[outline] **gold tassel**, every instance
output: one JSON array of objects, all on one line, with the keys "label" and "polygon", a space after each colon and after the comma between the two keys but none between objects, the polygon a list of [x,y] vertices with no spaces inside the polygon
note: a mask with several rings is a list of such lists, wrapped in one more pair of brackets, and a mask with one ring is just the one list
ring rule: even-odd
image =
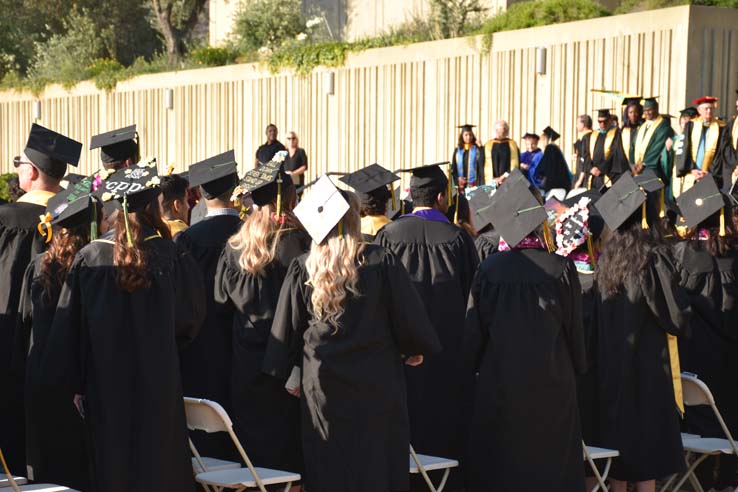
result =
[{"label": "gold tassel", "polygon": [[403,199],[401,202],[401,215],[405,215],[405,202]]},{"label": "gold tassel", "polygon": [[128,207],[127,194],[124,194],[123,199],[123,205],[124,223],[125,223],[127,243],[129,247],[133,246],[132,236],[130,230],[128,212]]},{"label": "gold tassel", "polygon": [[543,222],[543,231],[544,239],[548,251],[551,252],[555,251],[555,247],[553,242],[547,220]]},{"label": "gold tassel", "polygon": [[452,193],[452,178],[453,180],[452,170],[451,166],[449,166],[448,171],[448,187],[447,192],[448,198],[448,202],[451,203]]},{"label": "gold tassel", "polygon": [[52,218],[51,214],[47,212],[46,214],[39,216],[40,223],[38,224],[37,229],[42,236],[46,238],[44,243],[50,243],[52,239],[53,229],[51,224]]},{"label": "gold tassel", "polygon": [[281,173],[280,173],[277,178],[277,196],[276,211],[276,215],[278,219],[281,217],[282,206],[281,199],[282,201],[281,190],[282,180]]},{"label": "gold tassel", "polygon": [[392,210],[396,210],[397,209],[397,205],[395,195],[394,184],[392,183],[390,183],[391,198]]},{"label": "gold tassel", "polygon": [[338,236],[342,236],[343,234],[343,219],[340,219],[338,225]]},{"label": "gold tassel", "polygon": [[587,242],[587,246],[590,259],[591,267],[592,265],[593,270],[596,269],[596,261],[594,247],[591,235],[588,235]]},{"label": "gold tassel", "polygon": [[649,227],[647,219],[647,214],[646,201],[644,201],[642,205],[642,229],[647,230]]},{"label": "gold tassel", "polygon": [[454,220],[454,224],[459,224],[458,218],[459,214],[460,197],[460,193],[457,186],[457,194],[455,203]]},{"label": "gold tassel", "polygon": [[665,187],[662,187],[660,191],[660,207],[659,218],[664,218],[665,216]]},{"label": "gold tassel", "polygon": [[719,235],[720,237],[724,237],[726,233],[725,228],[725,213],[724,208],[725,207],[721,208],[720,216],[719,229]]}]

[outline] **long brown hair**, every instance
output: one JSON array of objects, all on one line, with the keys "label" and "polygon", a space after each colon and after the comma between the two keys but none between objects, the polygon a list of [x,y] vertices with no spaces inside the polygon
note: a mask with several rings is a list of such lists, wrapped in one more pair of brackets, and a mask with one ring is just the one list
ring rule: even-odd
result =
[{"label": "long brown hair", "polygon": [[171,240],[171,233],[161,217],[160,208],[157,200],[153,200],[143,210],[128,213],[128,223],[133,245],[129,246],[127,240],[125,214],[121,211],[117,214],[115,228],[115,241],[113,259],[113,265],[117,267],[117,281],[120,288],[126,292],[131,293],[142,288],[149,288],[151,284],[151,279],[148,269],[150,254],[149,248],[146,244],[146,234],[144,230],[144,225],[153,228],[163,238]]},{"label": "long brown hair", "polygon": [[55,304],[64,282],[77,254],[90,240],[90,223],[84,223],[70,228],[60,228],[54,232],[51,243],[40,262],[38,275],[43,291],[42,299],[47,308]]}]

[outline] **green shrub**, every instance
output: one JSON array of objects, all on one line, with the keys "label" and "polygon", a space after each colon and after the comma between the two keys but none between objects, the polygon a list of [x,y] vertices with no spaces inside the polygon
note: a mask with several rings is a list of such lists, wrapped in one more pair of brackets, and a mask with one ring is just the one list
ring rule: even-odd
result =
[{"label": "green shrub", "polygon": [[208,67],[228,65],[234,63],[239,55],[237,51],[229,47],[220,47],[203,46],[192,49],[189,53],[189,57],[194,64],[198,66]]},{"label": "green shrub", "polygon": [[286,41],[295,39],[306,30],[306,21],[301,12],[301,0],[245,0],[235,15],[233,34],[239,49],[244,52],[254,52],[263,47],[274,49],[280,46]]},{"label": "green shrub", "polygon": [[0,174],[0,198],[10,203],[11,199],[9,191],[8,179],[12,178],[17,177],[17,174],[13,173]]}]

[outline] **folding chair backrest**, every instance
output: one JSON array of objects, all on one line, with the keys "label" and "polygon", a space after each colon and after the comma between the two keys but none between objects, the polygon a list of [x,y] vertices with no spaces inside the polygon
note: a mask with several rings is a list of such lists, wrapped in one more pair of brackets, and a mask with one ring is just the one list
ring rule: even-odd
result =
[{"label": "folding chair backrest", "polygon": [[691,406],[706,405],[710,406],[714,405],[714,399],[707,385],[692,374],[682,373],[681,377],[683,392],[683,399],[685,406]]},{"label": "folding chair backrest", "polygon": [[184,397],[187,426],[190,430],[200,430],[208,433],[221,432],[229,432],[232,428],[233,424],[227,413],[219,403],[208,400]]}]

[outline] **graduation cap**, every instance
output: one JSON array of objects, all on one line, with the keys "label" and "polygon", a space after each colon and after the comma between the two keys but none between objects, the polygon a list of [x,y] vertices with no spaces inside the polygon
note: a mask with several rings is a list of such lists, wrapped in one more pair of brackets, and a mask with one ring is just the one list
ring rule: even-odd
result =
[{"label": "graduation cap", "polygon": [[477,188],[474,193],[468,193],[469,206],[472,214],[472,218],[475,228],[479,231],[492,224],[492,221],[490,207],[492,198],[496,192],[491,186],[486,185]]},{"label": "graduation cap", "polygon": [[294,213],[316,244],[320,244],[337,224],[339,227],[339,235],[341,231],[341,222],[346,213],[350,209],[350,205],[339,189],[335,187],[328,175],[324,175],[312,185],[310,194],[301,201],[295,209]]},{"label": "graduation cap", "polygon": [[[614,231],[619,227],[642,206],[644,216],[642,220],[645,220],[645,210],[646,194],[629,173],[625,173],[614,184],[597,202],[596,207],[602,217],[610,229]],[[648,227],[647,222],[644,226]]]},{"label": "graduation cap", "polygon": [[[31,128],[24,152],[34,166],[53,178],[60,179],[66,174],[67,164],[77,167],[82,149],[82,144],[61,134],[34,123]],[[20,162],[20,158],[16,156],[16,162]]]},{"label": "graduation cap", "polygon": [[590,205],[592,201],[591,197],[579,195],[579,200],[574,205],[570,207],[556,219],[555,225],[556,239],[556,253],[562,256],[568,256],[582,245],[587,244],[591,264],[594,269],[595,263],[594,247],[592,241],[592,233],[590,230],[590,223],[592,209]]},{"label": "graduation cap", "polygon": [[718,103],[719,99],[715,97],[711,96],[704,96],[693,100],[693,105],[695,106],[699,106],[702,104],[714,104]]},{"label": "graduation cap", "polygon": [[694,228],[720,210],[720,235],[725,236],[724,214],[725,200],[714,179],[711,175],[708,175],[695,183],[691,188],[677,197],[677,204],[686,223],[689,228]]},{"label": "graduation cap", "polygon": [[649,108],[658,105],[658,101],[657,100],[659,96],[651,96],[653,97],[644,98],[642,102],[643,107],[645,108]]},{"label": "graduation cap", "polygon": [[435,186],[440,188],[444,187],[448,187],[447,193],[450,200],[451,197],[451,183],[452,179],[450,166],[449,165],[448,176],[440,169],[440,166],[451,164],[449,161],[442,162],[400,170],[397,171],[403,173],[411,172],[412,176],[410,182],[410,187],[420,189]]},{"label": "graduation cap", "polygon": [[460,132],[473,132],[473,128],[477,127],[475,126],[477,125],[469,124],[463,124],[456,127],[462,131]]},{"label": "graduation cap", "polygon": [[[514,178],[505,181],[491,198],[489,206],[485,210],[495,228],[507,244],[512,248],[543,223],[547,221],[547,214],[544,207],[530,190],[526,181]],[[553,246],[547,235],[547,245],[549,249]],[[511,176],[521,172],[517,169],[511,172]],[[544,226],[544,234],[548,229],[547,223]]]},{"label": "graduation cap", "polygon": [[287,155],[287,151],[279,151],[273,156],[271,160],[255,169],[248,171],[236,187],[231,198],[233,200],[246,193],[250,193],[252,199],[255,204],[259,206],[263,206],[276,201],[276,209],[277,216],[281,216],[282,196],[282,190],[288,187],[293,186],[293,182],[290,176],[284,172],[283,163]]},{"label": "graduation cap", "polygon": [[611,116],[610,109],[599,109],[597,110],[598,116],[598,118],[602,117],[603,118],[610,118]]},{"label": "graduation cap", "polygon": [[688,116],[691,118],[697,117],[698,113],[698,112],[696,108],[690,106],[679,111],[681,117],[682,116]]},{"label": "graduation cap", "polygon": [[537,140],[541,139],[540,138],[540,136],[534,133],[532,133],[526,132],[522,137],[523,140],[530,138]]},{"label": "graduation cap", "polygon": [[549,126],[547,126],[542,132],[542,134],[546,136],[549,140],[549,141],[553,142],[560,138],[560,134],[554,130]]},{"label": "graduation cap", "polygon": [[234,149],[209,158],[189,166],[189,182],[191,187],[200,185],[205,199],[214,199],[233,189],[236,185],[238,181],[237,163],[236,163]]},{"label": "graduation cap", "polygon": [[60,182],[60,186],[65,189],[72,185],[77,183],[81,181],[87,177],[80,174],[71,173],[67,173]]},{"label": "graduation cap", "polygon": [[390,197],[392,200],[392,208],[397,209],[394,186],[391,184],[400,179],[396,174],[375,163],[357,171],[341,176],[338,180],[348,185],[361,194],[362,201],[365,201],[367,195],[372,192],[382,189],[386,190],[387,185],[392,185],[390,191]]},{"label": "graduation cap", "polygon": [[659,218],[663,218],[665,215],[665,185],[652,169],[644,168],[641,174],[634,176],[634,179],[639,186],[647,193],[653,193],[660,192]]},{"label": "graduation cap", "polygon": [[640,105],[641,103],[641,96],[629,96],[624,98],[623,97],[621,105],[623,106],[627,106],[632,104],[636,104]]},{"label": "graduation cap", "polygon": [[134,161],[139,161],[139,147],[137,137],[136,124],[93,136],[90,145],[90,151],[101,147],[101,159],[103,163],[112,163],[125,161],[130,158]]},{"label": "graduation cap", "polygon": [[90,233],[92,241],[97,238],[97,222],[101,207],[99,200],[92,193],[92,178],[83,176],[80,180],[51,197],[47,204],[47,213],[40,217],[41,221],[38,226],[39,232],[46,237],[46,243],[51,242],[53,231],[51,226],[56,225],[66,228],[73,227],[89,221],[91,229]]}]

